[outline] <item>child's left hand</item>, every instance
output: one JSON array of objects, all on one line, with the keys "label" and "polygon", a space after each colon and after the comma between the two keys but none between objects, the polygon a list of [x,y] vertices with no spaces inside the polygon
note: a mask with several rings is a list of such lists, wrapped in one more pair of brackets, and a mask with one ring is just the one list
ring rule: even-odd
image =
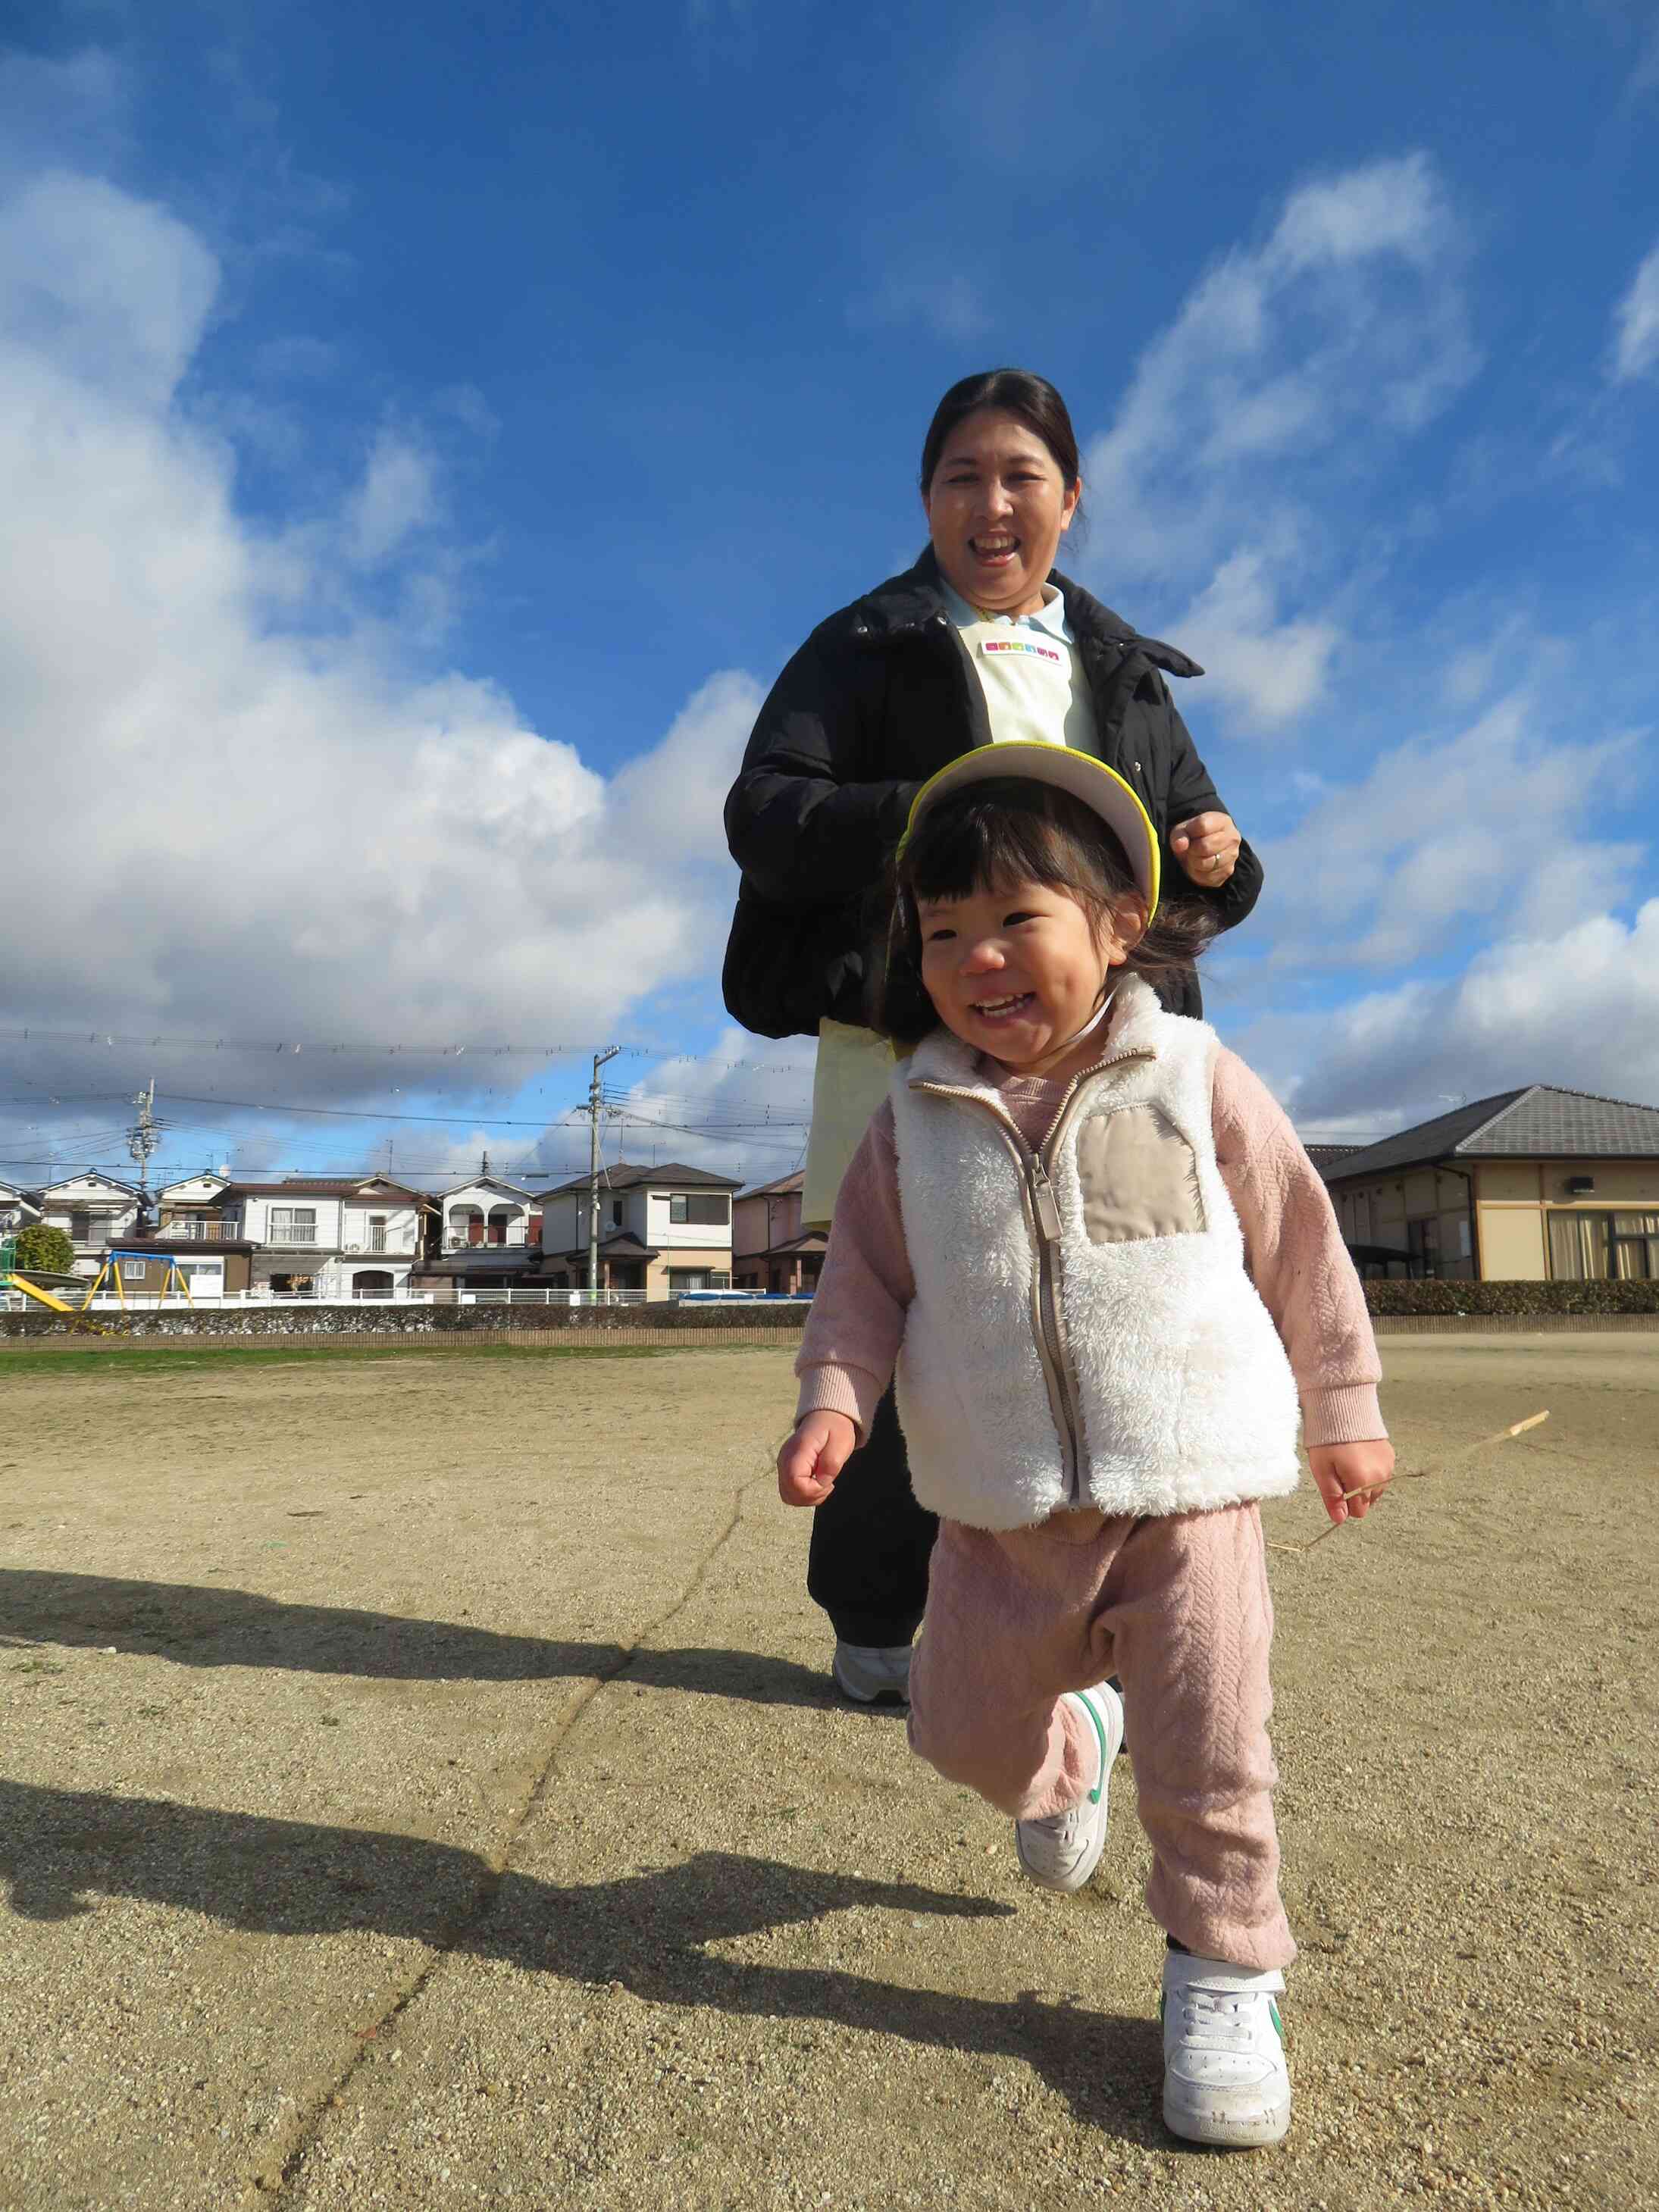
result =
[{"label": "child's left hand", "polygon": [[1395,1449],[1386,1439],[1310,1447],[1308,1455],[1312,1474],[1331,1521],[1337,1525],[1350,1518],[1362,1519],[1394,1474]]}]

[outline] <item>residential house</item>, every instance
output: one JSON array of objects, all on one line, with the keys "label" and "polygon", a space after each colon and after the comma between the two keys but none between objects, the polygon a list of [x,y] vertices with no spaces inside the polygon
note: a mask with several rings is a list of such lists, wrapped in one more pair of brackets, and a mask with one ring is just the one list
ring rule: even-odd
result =
[{"label": "residential house", "polygon": [[41,1218],[40,1207],[30,1194],[17,1187],[0,1181],[0,1237],[9,1236],[23,1228],[37,1224]]},{"label": "residential house", "polygon": [[222,1197],[222,1237],[246,1241],[252,1249],[251,1288],[276,1295],[313,1295],[323,1298],[389,1297],[406,1289],[419,1257],[427,1199],[382,1176],[361,1178],[289,1177],[275,1182],[232,1182]]},{"label": "residential house", "polygon": [[[620,1162],[600,1172],[598,1224],[600,1287],[639,1290],[659,1297],[690,1290],[729,1287],[732,1277],[732,1194],[741,1187],[737,1181],[676,1163],[653,1167]],[[549,1189],[543,1196],[541,1281],[578,1287],[586,1284],[590,1177],[584,1175]]]},{"label": "residential house", "polygon": [[809,1295],[816,1290],[828,1237],[822,1229],[802,1233],[801,1222],[804,1171],[800,1170],[739,1195],[733,1203],[732,1279],[735,1285],[779,1295]]},{"label": "residential house", "polygon": [[1486,1281],[1659,1277],[1659,1109],[1540,1084],[1479,1100],[1343,1156],[1322,1169],[1346,1240],[1363,1272]]},{"label": "residential house", "polygon": [[422,1283],[473,1289],[514,1285],[541,1262],[542,1197],[528,1189],[489,1173],[487,1168],[477,1175],[428,1196],[429,1208]]},{"label": "residential house", "polygon": [[75,1249],[74,1273],[82,1276],[94,1276],[99,1272],[108,1244],[119,1242],[133,1229],[140,1196],[137,1188],[92,1169],[46,1185],[38,1195],[41,1220],[68,1233]]}]

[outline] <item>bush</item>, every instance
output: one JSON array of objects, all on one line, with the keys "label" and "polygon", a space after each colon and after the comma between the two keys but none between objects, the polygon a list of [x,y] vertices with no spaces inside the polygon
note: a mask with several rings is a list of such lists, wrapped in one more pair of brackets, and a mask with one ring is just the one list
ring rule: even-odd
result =
[{"label": "bush", "polygon": [[43,1223],[26,1226],[16,1233],[15,1266],[20,1273],[69,1273],[73,1270],[75,1254],[71,1239],[63,1230]]},{"label": "bush", "polygon": [[1364,1284],[1369,1310],[1373,1316],[1492,1316],[1659,1314],[1659,1280],[1517,1281],[1375,1280]]}]

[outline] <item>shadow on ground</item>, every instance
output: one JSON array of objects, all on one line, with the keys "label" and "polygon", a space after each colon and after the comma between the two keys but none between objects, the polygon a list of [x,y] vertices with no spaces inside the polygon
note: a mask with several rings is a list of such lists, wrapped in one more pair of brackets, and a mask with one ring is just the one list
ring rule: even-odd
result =
[{"label": "shadow on ground", "polygon": [[1155,2143],[1156,2033],[1149,2019],[1097,2014],[1034,1991],[1006,2002],[818,1968],[749,1964],[714,1956],[704,1947],[851,1909],[879,1908],[915,1917],[1004,1918],[1014,1910],[1005,1903],[716,1851],[609,1881],[562,1887],[511,1871],[499,1877],[476,1853],[418,1838],[0,1781],[0,1866],[17,1914],[40,1923],[62,1922],[94,1910],[96,1897],[134,1897],[260,1934],[323,1936],[365,1931],[591,1984],[619,1984],[645,2002],[780,2020],[820,2020],[946,2050],[1030,2063],[1085,2122]]},{"label": "shadow on ground", "polygon": [[468,1625],[415,1620],[355,1609],[289,1603],[240,1589],[129,1580],[46,1571],[0,1570],[0,1644],[46,1642],[161,1657],[191,1667],[243,1666],[374,1679],[436,1681],[505,1681],[613,1678],[625,1668],[631,1684],[696,1692],[758,1703],[832,1709],[843,1704],[826,1674],[769,1655],[713,1649],[664,1650],[506,1634]]}]

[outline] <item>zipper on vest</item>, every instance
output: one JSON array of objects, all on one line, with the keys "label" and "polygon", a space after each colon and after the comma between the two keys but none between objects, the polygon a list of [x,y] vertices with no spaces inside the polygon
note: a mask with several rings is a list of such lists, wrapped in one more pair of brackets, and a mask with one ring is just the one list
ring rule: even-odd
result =
[{"label": "zipper on vest", "polygon": [[1066,1342],[1063,1309],[1058,1291],[1062,1224],[1049,1171],[1084,1085],[1109,1067],[1156,1056],[1142,1048],[1106,1055],[1072,1079],[1040,1147],[1032,1150],[1000,1100],[972,1089],[922,1079],[909,1086],[925,1094],[963,1100],[988,1114],[1019,1166],[1022,1204],[1036,1256],[1032,1301],[1032,1325],[1061,1452],[1066,1494],[1071,1506],[1085,1504],[1083,1491],[1082,1410],[1075,1372]]},{"label": "zipper on vest", "polygon": [[1040,1155],[1028,1152],[1024,1175],[1030,1194],[1030,1217],[1035,1227],[1037,1268],[1036,1296],[1046,1371],[1052,1378],[1049,1395],[1059,1400],[1056,1419],[1061,1437],[1066,1496],[1073,1506],[1082,1502],[1081,1411],[1073,1373],[1066,1352],[1063,1322],[1058,1294],[1059,1256],[1061,1225],[1057,1200],[1045,1164]]}]

